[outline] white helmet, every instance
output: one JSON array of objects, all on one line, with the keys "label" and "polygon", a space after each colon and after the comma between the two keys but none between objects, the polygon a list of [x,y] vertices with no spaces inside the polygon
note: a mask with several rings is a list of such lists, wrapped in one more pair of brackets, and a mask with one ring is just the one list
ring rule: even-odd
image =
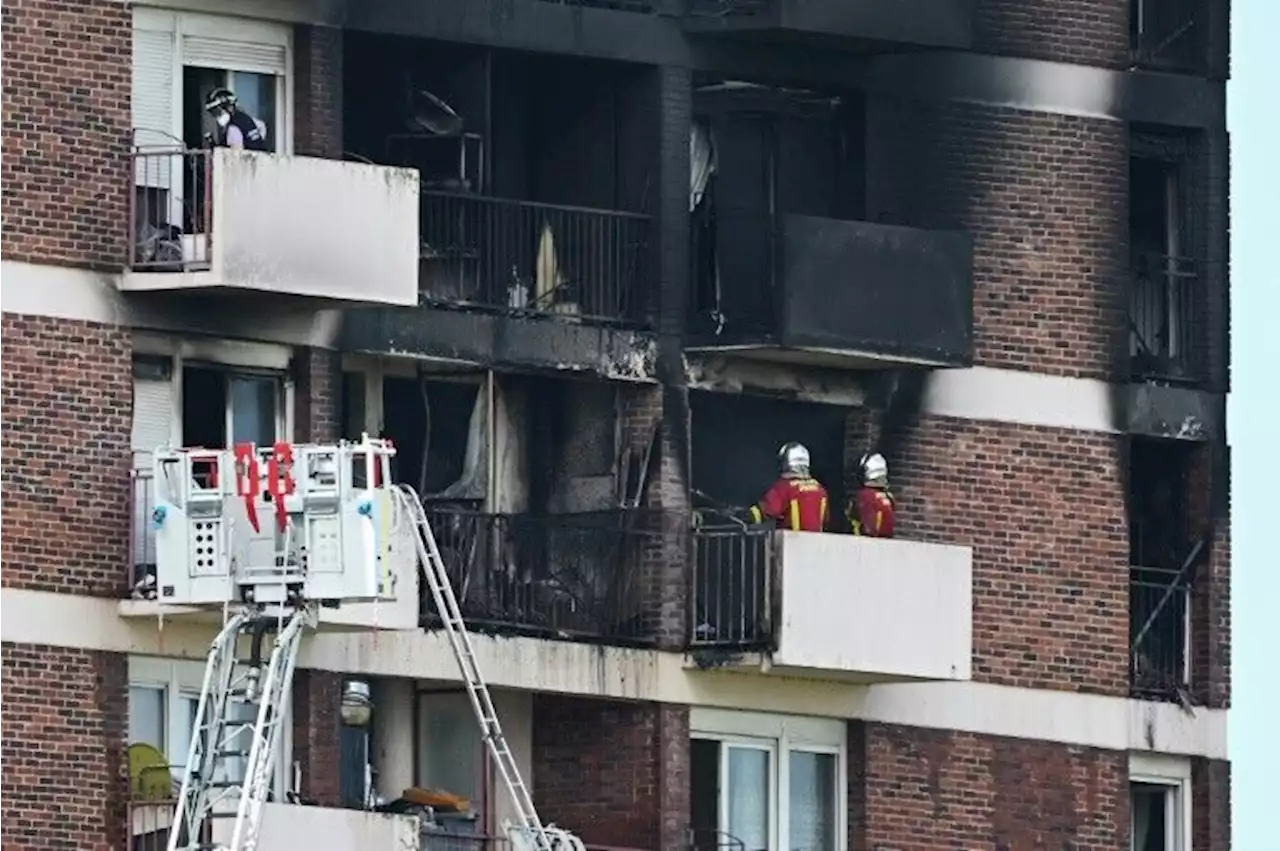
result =
[{"label": "white helmet", "polygon": [[886,485],[888,480],[888,471],[886,459],[880,453],[873,453],[862,456],[861,463],[863,482],[869,485]]},{"label": "white helmet", "polygon": [[808,475],[810,464],[810,452],[801,444],[793,442],[788,442],[779,449],[778,458],[780,469],[783,474]]}]

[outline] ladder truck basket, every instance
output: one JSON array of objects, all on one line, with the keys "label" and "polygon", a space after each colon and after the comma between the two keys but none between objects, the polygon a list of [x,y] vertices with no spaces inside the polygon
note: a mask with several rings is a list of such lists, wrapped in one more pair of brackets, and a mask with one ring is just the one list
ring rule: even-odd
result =
[{"label": "ladder truck basket", "polygon": [[389,441],[365,438],[360,441],[325,445],[277,443],[267,448],[244,442],[231,449],[161,449],[154,453],[154,507],[149,520],[155,535],[157,600],[165,604],[219,607],[232,603],[299,605],[305,600],[338,604],[395,600],[395,577],[391,555],[402,520],[391,485],[390,462],[395,450]]}]

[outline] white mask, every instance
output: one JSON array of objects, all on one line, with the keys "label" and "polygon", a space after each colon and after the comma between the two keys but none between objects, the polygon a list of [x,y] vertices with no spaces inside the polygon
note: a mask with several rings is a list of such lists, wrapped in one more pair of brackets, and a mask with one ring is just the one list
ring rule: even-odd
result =
[{"label": "white mask", "polygon": [[220,128],[226,128],[229,124],[231,120],[230,112],[222,111],[216,115],[215,119]]}]

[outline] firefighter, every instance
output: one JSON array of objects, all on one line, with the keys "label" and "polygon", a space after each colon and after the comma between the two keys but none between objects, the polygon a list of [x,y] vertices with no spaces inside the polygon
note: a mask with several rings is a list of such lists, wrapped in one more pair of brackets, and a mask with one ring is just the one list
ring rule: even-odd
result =
[{"label": "firefighter", "polygon": [[221,147],[239,148],[252,151],[268,151],[265,123],[240,109],[235,94],[227,88],[219,87],[210,92],[205,101],[204,108],[214,119],[217,124],[217,133],[212,143]]},{"label": "firefighter", "polygon": [[871,537],[892,538],[894,534],[895,501],[888,487],[888,474],[887,463],[882,455],[875,453],[862,456],[860,462],[861,484],[846,511],[854,534]]},{"label": "firefighter", "polygon": [[826,526],[828,511],[828,494],[824,486],[810,475],[810,454],[802,444],[790,442],[781,447],[778,454],[780,477],[768,490],[759,502],[749,509],[750,519],[756,523],[764,522],[767,517],[782,527],[794,531],[823,532]]}]

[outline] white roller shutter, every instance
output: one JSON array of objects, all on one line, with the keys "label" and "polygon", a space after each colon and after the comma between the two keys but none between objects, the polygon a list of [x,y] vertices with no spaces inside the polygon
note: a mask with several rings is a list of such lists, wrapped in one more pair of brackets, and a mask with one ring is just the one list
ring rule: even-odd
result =
[{"label": "white roller shutter", "polygon": [[135,377],[133,384],[133,417],[131,441],[133,460],[133,479],[132,544],[134,565],[151,565],[155,564],[154,539],[149,521],[154,497],[152,464],[153,450],[171,444],[171,431],[174,418],[174,398],[171,380]]},{"label": "white roller shutter", "polygon": [[[136,20],[133,32],[132,119],[135,146],[146,149],[181,147],[181,140],[176,138],[177,108],[174,89],[176,70],[175,35],[172,31],[147,27]],[[137,185],[167,189],[171,184],[173,168],[166,157],[139,159],[137,167]]]},{"label": "white roller shutter", "polygon": [[284,45],[190,35],[184,35],[182,41],[182,58],[184,65],[252,72],[281,76],[287,73],[287,51]]}]

